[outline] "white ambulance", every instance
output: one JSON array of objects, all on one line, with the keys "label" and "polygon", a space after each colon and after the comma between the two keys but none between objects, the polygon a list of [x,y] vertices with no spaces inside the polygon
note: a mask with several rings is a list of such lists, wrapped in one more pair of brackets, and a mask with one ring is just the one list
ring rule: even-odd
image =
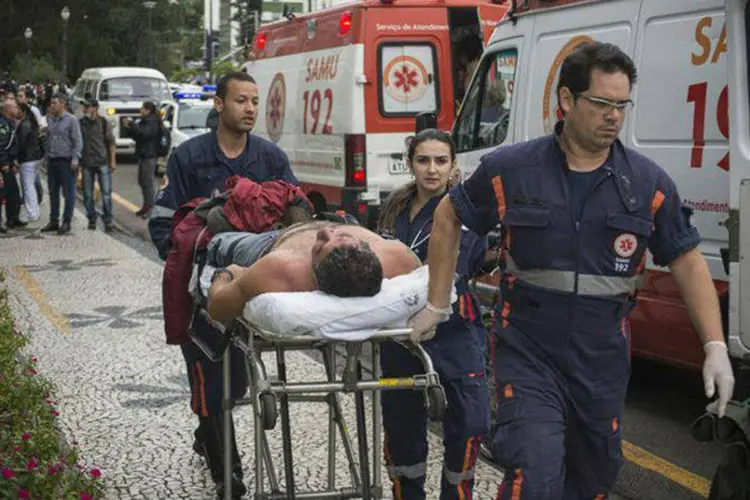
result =
[{"label": "white ambulance", "polygon": [[[698,227],[703,239],[700,249],[707,258],[728,324],[732,355],[744,358],[750,345],[750,305],[739,308],[739,212],[738,195],[750,166],[747,162],[730,164],[729,139],[727,50],[729,42],[724,0],[514,0],[506,18],[497,25],[472,81],[453,130],[463,177],[471,174],[481,156],[500,145],[523,141],[549,133],[560,116],[556,93],[557,78],[562,61],[577,45],[590,39],[617,44],[633,58],[639,74],[632,95],[636,106],[629,112],[620,138],[625,144],[656,161],[675,180],[684,203],[694,209],[693,223]],[[668,269],[656,267],[650,262],[638,306],[631,317],[633,353],[688,367],[701,367],[704,354]],[[739,311],[743,310],[745,327],[740,330]],[[734,19],[735,29],[745,26]],[[750,275],[743,281],[750,286]]]},{"label": "white ambulance", "polygon": [[415,115],[421,112],[436,112],[438,128],[449,130],[473,69],[495,24],[501,19],[509,5],[505,0],[360,0],[305,15],[293,16],[261,27],[243,69],[257,81],[262,106],[255,132],[277,143],[288,155],[295,174],[318,209],[342,207],[370,226],[375,222],[381,200],[392,190],[406,183],[410,177],[403,158],[406,138],[415,132]]}]

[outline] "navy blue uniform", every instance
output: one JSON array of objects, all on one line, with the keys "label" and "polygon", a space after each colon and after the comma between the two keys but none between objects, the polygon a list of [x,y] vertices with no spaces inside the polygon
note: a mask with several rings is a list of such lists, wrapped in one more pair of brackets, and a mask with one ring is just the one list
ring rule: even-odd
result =
[{"label": "navy blue uniform", "polygon": [[[455,286],[459,299],[454,305],[451,318],[437,327],[436,337],[422,344],[432,358],[446,393],[448,406],[443,422],[444,466],[441,483],[441,499],[470,499],[474,481],[474,468],[480,441],[489,431],[489,409],[484,364],[485,334],[477,297],[469,291],[468,282],[482,266],[487,246],[487,239],[463,229],[457,271],[460,276]],[[427,418],[423,394],[405,391],[385,391],[382,395],[383,419],[386,438],[385,451],[389,474],[392,480],[394,498],[409,500],[425,498],[424,485],[427,463]],[[426,259],[434,212],[441,197],[434,197],[422,208],[411,223],[409,219],[410,204],[396,218],[395,236],[412,249],[424,263]],[[423,372],[422,364],[402,346],[388,341],[381,346],[381,366],[385,377],[406,377]]]},{"label": "navy blue uniform", "polygon": [[626,315],[632,310],[649,249],[656,265],[667,265],[699,244],[699,233],[690,223],[691,210],[682,205],[674,183],[656,163],[615,141],[606,163],[594,173],[579,175],[569,171],[558,137],[563,125],[559,122],[555,134],[497,150],[483,157],[474,175],[451,190],[450,196],[461,223],[482,235],[501,222],[506,233],[505,248],[507,259],[501,286],[503,301],[494,341],[495,374],[498,391],[498,405],[492,446],[494,457],[507,472],[498,499],[591,499],[606,495],[614,485],[621,465],[621,417],[630,372]]},{"label": "navy blue uniform", "polygon": [[[258,182],[281,180],[298,185],[298,181],[292,173],[285,153],[273,143],[249,134],[245,151],[238,158],[228,159],[218,146],[216,132],[212,131],[190,139],[179,146],[169,158],[166,176],[159,191],[149,222],[150,235],[162,259],[166,259],[170,246],[170,234],[173,213],[183,204],[197,197],[210,197],[215,191],[222,192],[228,178],[236,174]],[[211,363],[191,341],[181,346],[187,363],[192,393],[191,407],[195,413],[201,416],[217,415],[221,414],[222,378],[221,363]],[[241,397],[245,392],[247,381],[241,354],[234,346],[231,350],[233,371],[232,380],[232,397]],[[193,326],[195,333],[214,338],[218,335],[202,318],[196,317]]]}]

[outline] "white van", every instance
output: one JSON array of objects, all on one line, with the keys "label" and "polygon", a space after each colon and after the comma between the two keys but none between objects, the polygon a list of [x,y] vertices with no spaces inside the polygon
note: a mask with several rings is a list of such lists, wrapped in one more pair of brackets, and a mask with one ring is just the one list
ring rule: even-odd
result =
[{"label": "white van", "polygon": [[99,101],[99,114],[105,117],[110,121],[116,141],[116,148],[118,153],[132,154],[135,150],[135,144],[132,139],[124,135],[121,125],[124,118],[129,116],[135,118],[141,115],[139,111],[144,101],[153,101],[157,106],[161,102],[171,98],[167,80],[163,73],[151,68],[129,67],[104,67],[85,69],[76,84],[73,95],[74,102],[77,106],[76,114],[80,115],[82,111],[80,104],[88,94]]},{"label": "white van", "polygon": [[[731,352],[736,359],[750,356],[750,300],[741,287],[750,287],[750,275],[739,281],[743,241],[741,211],[738,201],[750,185],[741,183],[750,169],[750,160],[738,165],[740,150],[750,159],[750,144],[733,150],[730,170],[728,99],[728,44],[739,42],[744,47],[744,39],[729,38],[725,18],[726,0],[513,0],[513,7],[497,26],[476,71],[453,131],[463,177],[475,169],[482,155],[501,145],[524,141],[550,133],[559,116],[556,88],[561,62],[578,44],[592,39],[616,44],[633,58],[639,74],[632,93],[634,108],[629,111],[620,138],[623,143],[657,162],[676,183],[683,203],[694,209],[693,221],[703,237],[700,249],[707,260],[720,298]],[[669,270],[648,263],[644,287],[638,294],[638,305],[631,317],[633,353],[678,365],[700,368],[704,355]],[[737,11],[733,26],[744,35],[745,1],[733,0]],[[732,106],[732,134],[736,132],[737,104]],[[747,114],[747,85],[741,94]],[[747,140],[747,123],[741,135]]]}]

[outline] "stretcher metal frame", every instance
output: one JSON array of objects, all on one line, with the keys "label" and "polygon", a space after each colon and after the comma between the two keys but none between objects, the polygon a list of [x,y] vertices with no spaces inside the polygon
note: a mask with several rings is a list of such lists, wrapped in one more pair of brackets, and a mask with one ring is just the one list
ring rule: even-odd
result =
[{"label": "stretcher metal frame", "polygon": [[[255,500],[334,499],[362,498],[366,500],[382,498],[383,488],[381,474],[382,446],[380,390],[416,390],[424,392],[429,417],[433,422],[442,420],[447,404],[445,393],[430,356],[420,344],[409,342],[410,329],[381,330],[374,336],[362,342],[333,341],[313,336],[282,337],[262,330],[242,317],[227,328],[211,319],[205,308],[206,300],[202,298],[193,313],[201,315],[222,334],[218,349],[213,350],[191,330],[191,339],[212,362],[223,362],[223,388],[222,407],[224,422],[230,422],[234,406],[252,405],[254,410],[254,442]],[[289,407],[290,402],[325,402],[329,408],[328,434],[327,489],[322,491],[297,492],[295,485]],[[421,361],[425,373],[405,378],[381,378],[379,343],[387,340],[399,341]],[[290,350],[321,351],[327,380],[310,382],[287,382],[285,352]],[[248,396],[232,400],[231,395],[231,366],[230,345],[234,345],[243,353],[248,379]],[[274,428],[278,418],[277,398],[281,411],[281,429],[286,490],[281,490],[265,432]],[[224,425],[223,432],[224,499],[232,500],[232,425]],[[348,427],[345,422],[338,393],[354,393],[358,448],[356,457]],[[336,436],[339,430],[351,478],[351,486],[336,488]],[[372,427],[373,445],[371,474],[368,454],[367,427],[364,392],[372,392]],[[262,352],[276,352],[277,380],[270,380],[261,356]],[[372,373],[369,379],[364,378],[362,349],[365,343],[371,344]],[[336,374],[337,346],[344,348],[345,365],[340,378]],[[267,480],[270,492],[263,491]]]}]

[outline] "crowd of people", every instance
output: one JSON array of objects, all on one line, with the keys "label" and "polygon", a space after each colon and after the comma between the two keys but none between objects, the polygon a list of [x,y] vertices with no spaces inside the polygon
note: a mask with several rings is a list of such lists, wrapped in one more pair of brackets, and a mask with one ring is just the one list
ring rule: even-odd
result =
[{"label": "crowd of people", "polygon": [[[42,166],[46,168],[50,210],[50,219],[40,232],[55,232],[60,235],[70,233],[75,203],[78,176],[82,187],[84,206],[88,220],[88,229],[97,230],[97,220],[95,184],[98,182],[102,205],[102,219],[105,231],[110,232],[114,229],[112,203],[112,175],[117,169],[115,140],[110,122],[98,114],[99,103],[91,96],[81,103],[82,117],[75,117],[70,110],[72,106],[70,89],[63,84],[54,82],[18,85],[12,79],[0,83],[0,169],[2,176],[0,183],[0,204],[5,207],[5,223],[0,212],[0,234],[40,220],[40,207],[44,199],[41,177]],[[145,102],[141,109],[141,119],[125,122],[125,132],[135,140],[141,174],[138,179],[144,195],[143,206],[136,214],[145,219],[149,218],[155,195],[155,167],[159,136],[157,115],[154,103]],[[60,193],[65,201],[60,219]]]}]

